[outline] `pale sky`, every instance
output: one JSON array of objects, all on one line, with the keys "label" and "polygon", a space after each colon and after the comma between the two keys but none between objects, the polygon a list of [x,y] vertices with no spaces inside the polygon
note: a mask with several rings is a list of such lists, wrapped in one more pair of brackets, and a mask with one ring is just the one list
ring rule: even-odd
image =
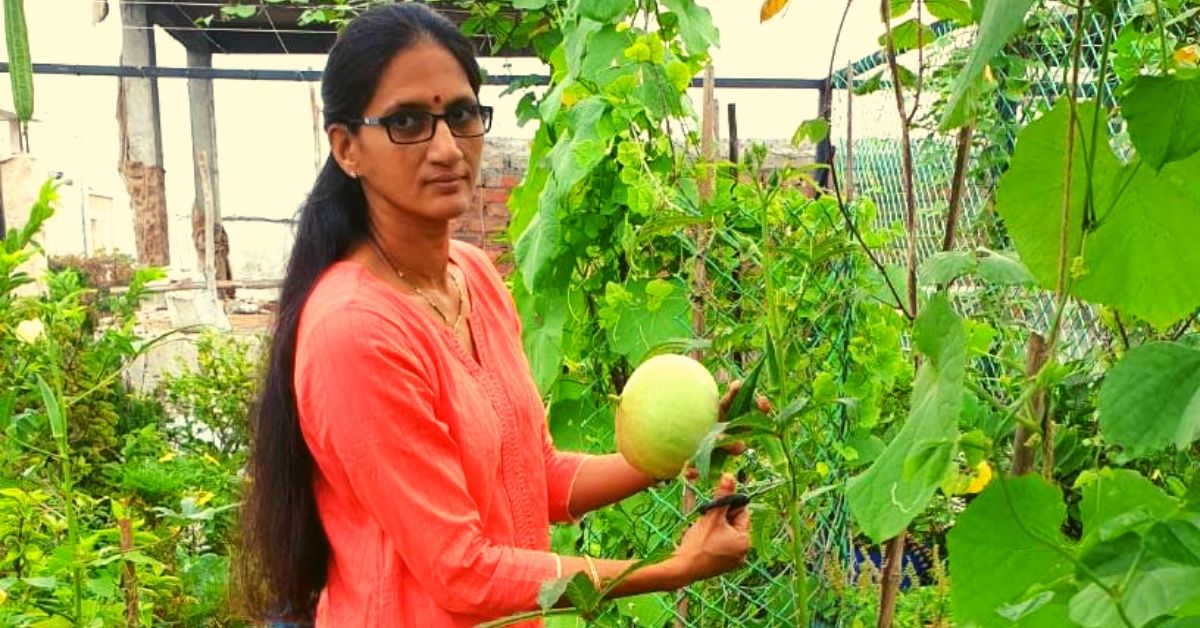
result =
[{"label": "pale sky", "polygon": [[[311,182],[315,156],[309,83],[222,80],[215,83],[221,203],[224,215],[291,216]],[[30,130],[32,148],[41,169],[63,171],[77,186],[81,180],[93,192],[113,196],[118,208],[128,204],[117,170],[116,78],[41,75],[35,78],[35,124]],[[822,78],[827,71],[835,33],[845,2],[838,0],[794,0],[786,11],[764,25],[758,22],[758,0],[702,0],[721,32],[721,47],[712,53],[717,77]],[[118,65],[122,31],[115,0],[108,20],[92,25],[92,0],[25,0],[34,63]],[[174,226],[189,215],[193,194],[190,134],[185,79],[159,79],[168,202]],[[780,139],[789,137],[800,122],[815,116],[816,96],[813,91],[777,90],[717,90],[720,105],[737,102],[739,134],[742,138]],[[853,2],[836,67],[875,51],[881,28],[875,2]],[[216,55],[213,65],[225,68],[320,69],[324,58],[310,55]],[[495,105],[498,113],[492,134],[501,137],[530,137],[535,127],[517,128],[512,113],[518,96],[498,97],[502,87],[485,88],[482,99]],[[159,66],[185,67],[185,49],[160,29],[156,38]],[[172,228],[172,251],[191,251],[186,229]],[[514,73],[543,73],[534,60],[513,60]],[[487,59],[482,62],[493,75],[505,73],[505,59]],[[0,108],[11,110],[11,95],[6,80],[0,83]],[[79,195],[79,188],[64,189],[64,196]],[[131,235],[119,234],[117,240],[131,243]]]}]

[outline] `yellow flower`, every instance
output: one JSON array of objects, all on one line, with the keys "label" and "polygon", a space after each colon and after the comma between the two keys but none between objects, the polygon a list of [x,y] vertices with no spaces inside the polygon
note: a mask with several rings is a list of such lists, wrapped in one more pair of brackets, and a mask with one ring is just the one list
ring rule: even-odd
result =
[{"label": "yellow flower", "polygon": [[980,492],[986,487],[993,477],[993,472],[989,463],[985,460],[979,463],[976,467],[976,474],[972,476],[969,484],[964,492],[967,494],[975,494]]},{"label": "yellow flower", "polygon": [[15,329],[15,333],[18,339],[27,344],[33,344],[44,335],[45,329],[43,324],[40,319],[36,318],[20,322]]},{"label": "yellow flower", "polygon": [[160,463],[171,461],[175,458],[175,452],[169,451],[162,456],[156,461]]},{"label": "yellow flower", "polygon": [[1173,55],[1174,60],[1179,64],[1194,67],[1200,65],[1200,45],[1193,44],[1191,45],[1182,47],[1175,51]]}]

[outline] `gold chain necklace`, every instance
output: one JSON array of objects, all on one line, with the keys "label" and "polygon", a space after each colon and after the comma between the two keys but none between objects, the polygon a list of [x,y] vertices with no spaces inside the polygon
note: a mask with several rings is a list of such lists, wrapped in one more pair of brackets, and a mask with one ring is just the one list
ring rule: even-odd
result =
[{"label": "gold chain necklace", "polygon": [[407,279],[406,275],[395,265],[372,234],[369,239],[376,252],[380,257],[407,286],[437,313],[444,323],[457,333],[463,319],[464,301],[463,290],[455,274],[447,268],[447,274],[453,284],[459,297],[460,303],[457,315],[452,324],[445,311],[426,295],[424,291]]}]

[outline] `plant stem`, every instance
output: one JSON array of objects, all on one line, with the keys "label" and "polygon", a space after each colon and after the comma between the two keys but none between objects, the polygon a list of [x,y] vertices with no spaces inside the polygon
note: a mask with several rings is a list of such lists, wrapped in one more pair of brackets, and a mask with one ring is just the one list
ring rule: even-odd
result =
[{"label": "plant stem", "polygon": [[831,167],[831,181],[840,214],[852,235],[862,248],[869,260],[880,274],[887,288],[895,300],[897,308],[910,320],[915,319],[915,314],[909,310],[887,272],[886,268],[883,264],[875,255],[873,251],[865,242],[857,228],[844,202],[840,189],[836,167]]},{"label": "plant stem", "polygon": [[[880,10],[885,27],[885,49],[898,116],[901,123],[901,138],[904,192],[905,196],[905,227],[907,238],[907,286],[908,310],[915,320],[918,312],[917,291],[917,258],[916,243],[917,239],[916,204],[910,121],[905,109],[903,86],[901,82],[892,25],[890,0],[880,0]],[[877,627],[891,628],[901,580],[901,567],[905,537],[907,531],[904,527],[895,537],[888,542],[885,556]],[[914,354],[914,364],[918,360]]]},{"label": "plant stem", "polygon": [[[78,552],[79,540],[78,523],[75,516],[73,500],[74,493],[73,486],[73,476],[67,431],[65,430],[58,440],[58,457],[60,461],[63,477],[61,487],[64,499],[64,511],[68,529],[68,537],[72,559],[73,603],[74,620],[77,625],[82,623],[82,599],[83,569],[79,562]],[[64,407],[64,416],[66,411]]]},{"label": "plant stem", "polygon": [[942,251],[951,251],[954,246],[958,223],[961,213],[962,201],[966,170],[968,165],[974,126],[969,123],[958,129],[955,163],[943,240]]},{"label": "plant stem", "polygon": [[1073,564],[1077,571],[1106,593],[1113,603],[1124,624],[1129,628],[1134,628],[1135,624],[1130,619],[1126,613],[1117,591],[1105,584],[1094,572],[1091,568],[1073,553],[1052,540],[1044,538],[1027,527],[1021,517],[1012,498],[1006,475],[1002,473],[997,475],[1005,496],[1005,500],[1015,523],[1027,537],[1038,543],[1051,549]]},{"label": "plant stem", "polygon": [[793,453],[792,445],[786,436],[788,432],[785,428],[780,440],[785,452],[790,480],[789,484],[788,515],[791,532],[792,556],[794,572],[792,593],[795,610],[795,625],[804,628],[809,626],[807,610],[808,594],[806,555],[805,543],[803,541],[803,524],[799,507],[800,496],[796,470],[792,459]]},{"label": "plant stem", "polygon": [[1162,67],[1161,69],[1165,71],[1168,60],[1171,56],[1167,42],[1161,0],[1153,0],[1155,8],[1155,15],[1162,57]]},{"label": "plant stem", "polygon": [[478,624],[475,628],[498,628],[536,619],[554,616],[568,615],[576,613],[578,609],[572,608],[557,608],[534,611],[531,611],[510,616],[500,620]]}]

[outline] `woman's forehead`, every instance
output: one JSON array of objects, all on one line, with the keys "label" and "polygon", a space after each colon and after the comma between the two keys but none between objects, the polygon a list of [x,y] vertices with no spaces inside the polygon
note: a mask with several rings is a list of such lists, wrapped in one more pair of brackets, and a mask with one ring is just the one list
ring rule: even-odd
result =
[{"label": "woman's forehead", "polygon": [[433,106],[474,99],[474,92],[464,70],[455,57],[443,47],[435,43],[423,42],[398,53],[387,65],[378,83],[372,103],[373,107],[393,108],[404,106]]}]

